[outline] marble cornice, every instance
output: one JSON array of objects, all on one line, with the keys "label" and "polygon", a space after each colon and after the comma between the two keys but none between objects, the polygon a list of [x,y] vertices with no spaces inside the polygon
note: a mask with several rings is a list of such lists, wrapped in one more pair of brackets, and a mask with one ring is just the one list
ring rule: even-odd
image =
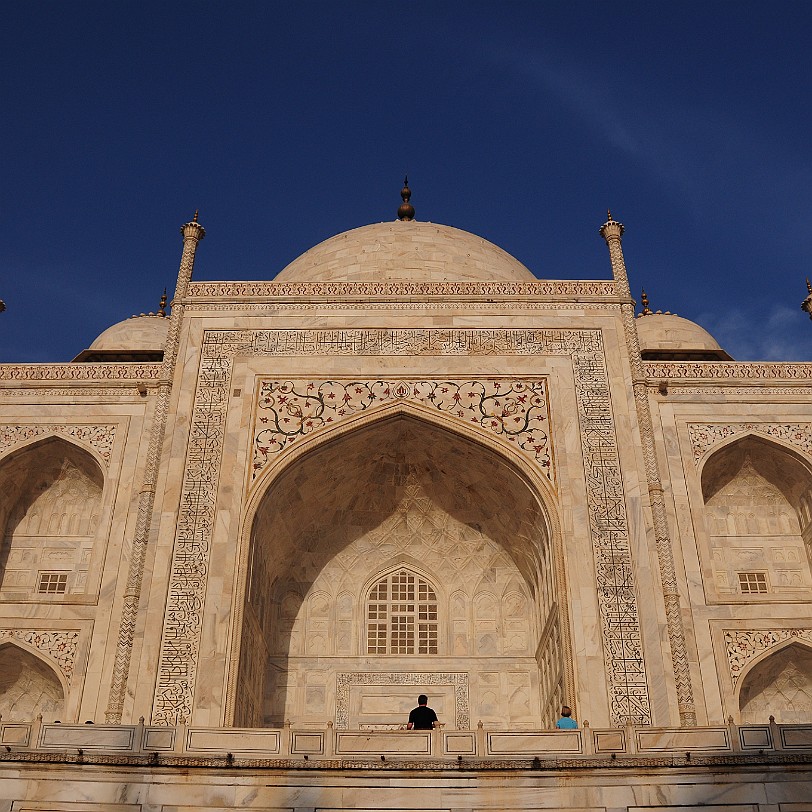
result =
[{"label": "marble cornice", "polygon": [[812,362],[754,362],[708,361],[674,361],[670,362],[644,362],[645,372],[650,385],[659,385],[660,381],[690,380],[698,384],[704,381],[717,386],[724,381],[734,385],[742,382],[759,381],[774,381],[807,383],[812,380]]},{"label": "marble cornice", "polygon": [[0,382],[11,381],[18,383],[30,382],[55,384],[59,382],[103,381],[109,383],[120,381],[127,383],[150,380],[154,381],[159,378],[162,366],[160,362],[154,363],[70,363],[48,364],[0,364]]},{"label": "marble cornice", "polygon": [[233,756],[229,753],[222,756],[199,756],[153,753],[130,754],[120,753],[89,753],[81,749],[70,752],[49,752],[12,749],[0,752],[0,764],[57,765],[76,767],[91,765],[137,768],[140,777],[146,767],[159,772],[169,768],[232,770],[237,769],[272,769],[319,773],[341,771],[347,773],[379,772],[412,774],[418,771],[444,772],[455,776],[462,773],[527,771],[527,777],[547,772],[618,770],[622,772],[632,770],[637,777],[644,771],[668,768],[699,773],[729,768],[722,772],[734,774],[756,768],[769,768],[812,765],[812,751],[788,753],[780,752],[709,754],[693,751],[680,755],[669,754],[598,756],[590,755],[562,757],[461,759],[425,758],[421,759],[390,757],[384,761],[370,757],[307,759],[289,757],[271,758],[250,758]]},{"label": "marble cornice", "polygon": [[191,282],[184,304],[198,303],[202,300],[230,301],[285,300],[296,301],[327,298],[338,301],[401,301],[416,298],[449,299],[457,301],[500,300],[510,301],[535,300],[571,301],[588,300],[618,301],[617,284],[612,280],[540,280],[532,282],[510,281],[475,281],[434,282],[426,281],[333,282]]}]

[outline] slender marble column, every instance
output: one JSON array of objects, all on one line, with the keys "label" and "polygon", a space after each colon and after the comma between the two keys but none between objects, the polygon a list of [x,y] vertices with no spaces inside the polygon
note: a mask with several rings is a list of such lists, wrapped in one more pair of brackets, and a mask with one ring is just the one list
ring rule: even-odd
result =
[{"label": "slender marble column", "polygon": [[133,639],[138,613],[146,554],[154,516],[155,484],[160,464],[160,452],[164,440],[172,382],[176,363],[180,330],[184,307],[183,303],[192,277],[197,246],[205,236],[205,230],[197,221],[196,211],[193,220],[181,227],[183,247],[175,293],[172,305],[149,441],[144,481],[139,493],[135,533],[132,543],[129,568],[120,623],[108,704],[105,715],[108,724],[121,724],[131,661]]},{"label": "slender marble column", "polygon": [[667,625],[677,695],[680,724],[685,727],[696,726],[696,715],[672,547],[668,528],[663,489],[658,466],[645,372],[642,361],[634,315],[634,309],[621,242],[625,226],[612,219],[610,212],[607,221],[599,230],[609,249],[613,275],[619,286],[619,295],[626,300],[621,306],[622,320],[632,371],[632,384],[637,417],[640,430],[649,498],[653,521],[657,554],[665,605]]}]

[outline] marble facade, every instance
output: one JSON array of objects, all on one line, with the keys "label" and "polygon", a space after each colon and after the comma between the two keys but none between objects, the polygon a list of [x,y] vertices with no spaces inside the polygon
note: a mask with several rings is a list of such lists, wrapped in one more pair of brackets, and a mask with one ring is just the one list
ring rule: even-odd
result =
[{"label": "marble facade", "polygon": [[[785,752],[805,763],[812,709],[812,400],[812,364],[736,363],[697,325],[666,313],[635,317],[621,245],[623,226],[610,218],[600,231],[609,248],[610,281],[541,281],[499,248],[459,229],[408,220],[356,228],[311,249],[268,282],[192,282],[195,254],[205,233],[196,221],[187,224],[171,316],[150,314],[114,325],[71,364],[0,365],[0,712],[6,753],[0,766],[0,809],[379,808],[354,785],[354,768],[369,788],[390,786],[369,764],[369,756],[413,759],[407,770],[436,770],[437,805],[425,794],[382,793],[381,808],[535,808],[571,809],[665,808],[724,797],[719,809],[802,812],[811,778]],[[669,757],[690,749],[713,761],[716,778],[695,774],[704,796],[663,774],[656,743],[668,740]],[[514,759],[584,757],[568,767],[572,793],[554,789],[555,777],[507,776]],[[183,761],[207,750],[213,757],[188,779],[198,801],[166,794],[164,751]],[[428,693],[444,727],[427,736],[399,732],[417,693]],[[563,702],[591,726],[574,736],[549,732]],[[78,780],[67,756],[79,749],[98,776],[99,797]],[[658,794],[621,788],[609,751]],[[454,763],[475,757],[483,773],[465,774],[469,793],[452,791]],[[228,793],[221,755],[247,759]],[[280,771],[277,794],[259,791],[262,766]],[[318,800],[319,763],[339,776]],[[775,789],[791,774],[796,792]],[[730,794],[736,781],[758,789]]]}]

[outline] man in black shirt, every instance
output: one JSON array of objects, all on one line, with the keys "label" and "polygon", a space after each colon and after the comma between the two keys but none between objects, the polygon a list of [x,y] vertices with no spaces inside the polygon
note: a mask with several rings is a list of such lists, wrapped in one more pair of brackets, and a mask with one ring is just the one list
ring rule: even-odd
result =
[{"label": "man in black shirt", "polygon": [[433,709],[427,707],[428,696],[421,694],[418,698],[418,707],[414,708],[410,713],[407,729],[424,730],[432,730],[438,721],[438,717]]}]

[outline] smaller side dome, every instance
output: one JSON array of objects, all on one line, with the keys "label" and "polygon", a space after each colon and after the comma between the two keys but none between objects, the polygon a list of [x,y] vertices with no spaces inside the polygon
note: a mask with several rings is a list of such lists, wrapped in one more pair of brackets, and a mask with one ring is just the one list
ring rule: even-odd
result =
[{"label": "smaller side dome", "polygon": [[137,315],[113,325],[101,333],[93,342],[89,348],[78,355],[73,361],[78,362],[161,361],[167,336],[169,319],[163,315],[150,313]]},{"label": "smaller side dome", "polygon": [[708,332],[693,321],[668,313],[645,313],[637,318],[636,322],[641,355],[644,360],[679,361],[698,361],[733,360]]}]

